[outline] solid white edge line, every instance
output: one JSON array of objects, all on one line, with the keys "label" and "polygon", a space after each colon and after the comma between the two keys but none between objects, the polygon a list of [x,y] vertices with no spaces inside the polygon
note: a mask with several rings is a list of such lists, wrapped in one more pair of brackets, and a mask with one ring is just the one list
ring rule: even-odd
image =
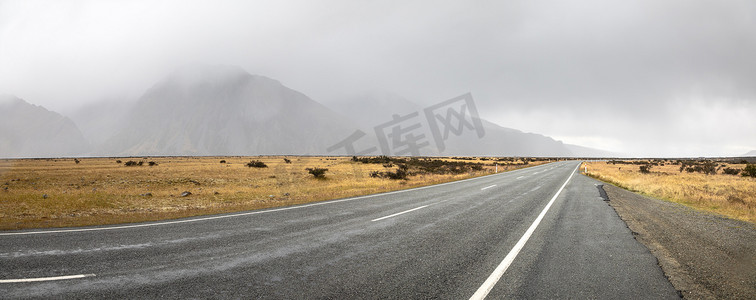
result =
[{"label": "solid white edge line", "polygon": [[367,195],[335,200],[331,200],[303,205],[293,206],[241,213],[208,217],[153,223],[130,225],[126,225],[107,227],[84,228],[78,229],[69,229],[25,232],[0,232],[0,236],[26,235],[62,233],[111,230],[158,226],[185,223],[244,216],[309,207],[337,203],[393,194],[419,190],[434,187],[459,183],[499,175],[510,175],[528,170],[532,170],[532,168],[537,168],[552,164],[552,163],[504,172],[487,175],[455,181],[438,184],[376,194]]},{"label": "solid white edge line", "polygon": [[482,188],[481,189],[481,190],[485,190],[496,186],[496,184]]},{"label": "solid white edge line", "polygon": [[80,274],[78,275],[72,275],[62,276],[48,277],[34,278],[12,279],[0,279],[0,283],[20,283],[33,282],[52,281],[72,279],[76,279],[97,276],[94,274]]},{"label": "solid white edge line", "polygon": [[371,222],[379,221],[385,219],[389,218],[403,214],[413,211],[417,210],[430,206],[430,204],[428,205],[426,205],[418,207],[404,211],[390,215],[386,216],[371,220]]},{"label": "solid white edge line", "polygon": [[531,236],[549,209],[566,186],[575,173],[575,172],[580,165],[579,163],[576,168],[572,171],[570,175],[558,191],[552,198],[535,220],[516,244],[492,273],[472,296],[470,300],[481,300],[485,298],[514,260]]}]

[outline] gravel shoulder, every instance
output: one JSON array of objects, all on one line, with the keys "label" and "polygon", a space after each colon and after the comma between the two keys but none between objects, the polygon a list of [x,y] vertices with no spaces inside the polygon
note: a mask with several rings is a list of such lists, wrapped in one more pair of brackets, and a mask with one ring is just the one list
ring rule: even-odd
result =
[{"label": "gravel shoulder", "polygon": [[725,298],[730,299],[756,299],[756,224],[730,219],[719,215],[695,210],[683,205],[639,195],[609,184],[604,184],[609,203],[633,233],[638,241],[645,245],[657,258],[662,269],[672,284],[684,298],[699,299]]}]

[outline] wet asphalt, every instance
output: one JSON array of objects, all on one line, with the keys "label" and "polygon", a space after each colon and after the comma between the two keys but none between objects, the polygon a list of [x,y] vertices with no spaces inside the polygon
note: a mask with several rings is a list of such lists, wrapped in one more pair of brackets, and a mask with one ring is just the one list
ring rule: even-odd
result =
[{"label": "wet asphalt", "polygon": [[[248,298],[271,299],[429,299],[468,299],[476,292],[517,243],[553,197],[553,203],[509,267],[491,288],[487,298],[632,298],[645,299],[678,298],[677,294],[660,269],[654,256],[632,237],[632,233],[602,197],[596,181],[577,173],[578,161],[555,163],[461,181],[416,189],[281,208],[160,222],[98,227],[0,232],[0,298]],[[77,276],[82,277],[50,281],[18,282],[30,278],[49,278],[57,276]]]}]

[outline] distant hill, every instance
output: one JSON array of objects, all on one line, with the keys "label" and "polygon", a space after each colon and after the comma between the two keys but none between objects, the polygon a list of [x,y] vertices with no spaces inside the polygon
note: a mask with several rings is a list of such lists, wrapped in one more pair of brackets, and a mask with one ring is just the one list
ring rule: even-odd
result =
[{"label": "distant hill", "polygon": [[251,155],[274,154],[326,154],[325,149],[352,133],[356,126],[340,115],[330,110],[301,93],[286,87],[276,80],[261,76],[251,75],[240,68],[223,66],[191,66],[174,72],[148,90],[126,116],[123,128],[101,146],[97,153],[104,155]]},{"label": "distant hill", "polygon": [[742,155],[744,157],[752,157],[752,156],[756,157],[756,150],[753,150],[749,152]]},{"label": "distant hill", "polygon": [[133,108],[134,103],[119,99],[114,101],[113,99],[88,104],[71,114],[70,117],[81,131],[84,136],[94,149],[97,149],[121,130],[126,124],[126,118],[129,112]]},{"label": "distant hill", "polygon": [[[465,132],[459,135],[451,135],[445,142],[445,149],[441,151],[432,143],[421,150],[421,155],[455,155],[478,156],[579,156],[583,157],[612,156],[610,152],[573,145],[569,145],[540,134],[527,133],[514,129],[500,126],[486,120],[480,119],[485,132],[484,137],[478,137],[476,133],[471,131]],[[364,132],[373,134],[374,127],[392,120],[392,115],[396,114],[402,116],[415,112],[419,112],[418,119],[424,127],[418,129],[418,134],[424,134],[426,139],[431,139],[432,134],[423,114],[423,107],[397,95],[385,92],[374,92],[326,103],[333,110],[349,117],[358,124]]]},{"label": "distant hill", "polygon": [[10,158],[29,157],[44,157],[77,156],[83,155],[90,151],[90,146],[74,123],[69,119],[55,112],[50,111],[40,106],[30,104],[23,100],[11,95],[0,95],[0,157]]},{"label": "distant hill", "polygon": [[626,157],[627,155],[622,153],[618,153],[597,149],[577,145],[569,144],[564,144],[574,156],[577,157],[595,158],[604,157]]}]

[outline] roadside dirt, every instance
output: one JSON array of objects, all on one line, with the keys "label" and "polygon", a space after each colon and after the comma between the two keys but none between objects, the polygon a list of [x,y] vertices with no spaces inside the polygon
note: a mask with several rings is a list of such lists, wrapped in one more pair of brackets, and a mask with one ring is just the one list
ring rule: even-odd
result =
[{"label": "roadside dirt", "polygon": [[756,225],[746,222],[726,218],[715,214],[698,211],[680,204],[655,199],[636,194],[609,184],[603,185],[609,199],[609,203],[626,223],[637,239],[647,247],[657,258],[662,269],[673,285],[685,299],[756,299]]}]

